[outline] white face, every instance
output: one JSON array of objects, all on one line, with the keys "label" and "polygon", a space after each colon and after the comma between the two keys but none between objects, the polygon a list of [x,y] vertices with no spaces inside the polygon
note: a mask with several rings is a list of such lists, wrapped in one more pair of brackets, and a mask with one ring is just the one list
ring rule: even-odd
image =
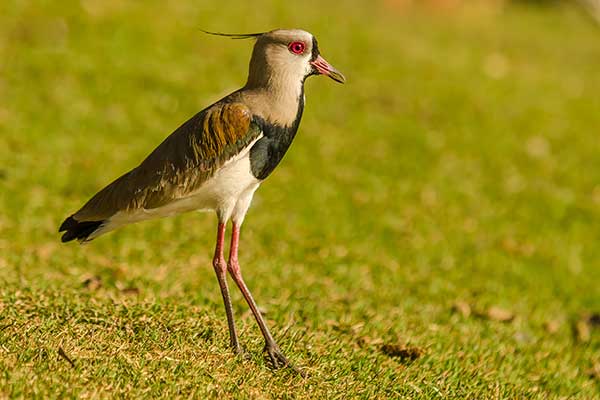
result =
[{"label": "white face", "polygon": [[311,33],[301,30],[276,30],[259,35],[255,45],[250,64],[249,82],[260,84],[283,84],[302,83],[309,75],[326,75],[336,81],[342,83],[346,82],[344,76],[326,61],[320,54],[316,40]]},{"label": "white face", "polygon": [[266,64],[272,72],[277,72],[303,80],[315,71],[311,63],[316,57],[319,51],[313,51],[313,46],[316,42],[310,33],[300,30],[276,30],[265,34],[257,41],[257,50],[264,50]]}]

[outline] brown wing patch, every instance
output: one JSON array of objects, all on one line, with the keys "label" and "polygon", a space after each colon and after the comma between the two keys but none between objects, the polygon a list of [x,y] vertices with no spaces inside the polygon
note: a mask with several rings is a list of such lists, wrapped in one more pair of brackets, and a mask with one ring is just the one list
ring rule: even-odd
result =
[{"label": "brown wing patch", "polygon": [[252,122],[252,114],[246,106],[240,103],[218,103],[197,114],[181,126],[161,143],[139,166],[119,178],[92,197],[73,217],[78,221],[102,220],[108,218],[117,212],[156,208],[183,197],[197,189],[220,167],[262,134],[257,125]]},{"label": "brown wing patch", "polygon": [[[220,106],[211,108],[207,111],[202,124],[202,131],[204,134],[192,139],[191,145],[198,159],[203,161],[201,167],[206,168],[211,168],[213,160],[222,156],[231,156],[235,154],[235,145],[249,130],[250,124],[252,120],[250,112],[247,107],[239,103],[228,103]],[[233,145],[233,149],[229,148]]]}]

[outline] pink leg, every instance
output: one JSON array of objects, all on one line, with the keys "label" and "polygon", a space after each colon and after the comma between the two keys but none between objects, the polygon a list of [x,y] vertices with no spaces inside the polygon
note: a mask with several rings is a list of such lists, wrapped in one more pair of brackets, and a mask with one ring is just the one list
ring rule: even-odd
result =
[{"label": "pink leg", "polygon": [[226,224],[220,222],[218,226],[217,239],[213,261],[213,266],[215,270],[218,280],[224,303],[227,317],[230,336],[230,344],[236,354],[242,353],[242,349],[239,342],[234,322],[232,305],[226,278],[227,268],[223,253],[223,247],[225,235]]},{"label": "pink leg", "polygon": [[282,353],[272,336],[252,296],[243,279],[238,260],[238,253],[240,229],[238,225],[233,223],[228,270],[230,274],[242,293],[252,312],[258,324],[265,341],[265,350],[269,356],[274,368],[280,368],[291,365]]}]

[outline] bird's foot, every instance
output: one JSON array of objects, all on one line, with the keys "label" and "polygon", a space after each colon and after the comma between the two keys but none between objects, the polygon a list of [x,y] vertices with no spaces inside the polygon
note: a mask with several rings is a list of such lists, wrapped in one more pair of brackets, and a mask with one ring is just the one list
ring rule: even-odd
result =
[{"label": "bird's foot", "polygon": [[264,349],[268,356],[273,369],[278,369],[283,368],[289,365],[289,361],[287,359],[276,344],[271,345],[267,344]]},{"label": "bird's foot", "polygon": [[264,350],[267,354],[271,365],[273,369],[277,370],[286,367],[291,369],[295,373],[305,378],[306,374],[302,371],[297,368],[291,363],[287,359],[279,348],[276,344],[266,344]]},{"label": "bird's foot", "polygon": [[233,344],[232,342],[231,347],[235,355],[243,359],[244,360],[251,360],[251,355],[239,344]]}]

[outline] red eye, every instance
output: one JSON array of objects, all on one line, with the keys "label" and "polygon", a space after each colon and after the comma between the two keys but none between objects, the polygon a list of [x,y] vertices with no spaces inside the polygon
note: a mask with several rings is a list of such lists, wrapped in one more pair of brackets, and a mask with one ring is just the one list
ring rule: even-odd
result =
[{"label": "red eye", "polygon": [[297,54],[301,54],[304,52],[305,48],[305,44],[302,42],[297,41],[295,42],[291,42],[288,46],[288,48],[292,53]]}]

